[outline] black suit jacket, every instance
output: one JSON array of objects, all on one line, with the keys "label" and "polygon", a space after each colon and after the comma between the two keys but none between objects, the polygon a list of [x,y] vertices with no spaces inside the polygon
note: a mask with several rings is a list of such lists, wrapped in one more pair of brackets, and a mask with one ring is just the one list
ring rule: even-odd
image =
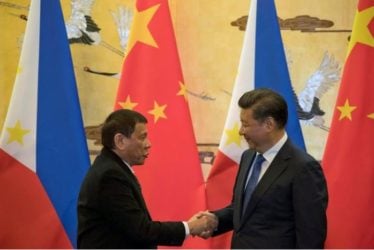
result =
[{"label": "black suit jacket", "polygon": [[85,178],[80,191],[78,203],[78,248],[107,248],[111,249],[116,248],[155,248],[159,245],[181,245],[185,238],[185,230],[182,222],[158,222],[152,221],[141,192],[140,186],[136,178],[127,166],[115,153],[108,149],[104,148],[101,153],[95,160],[93,164]]},{"label": "black suit jacket", "polygon": [[234,188],[232,204],[214,213],[218,216],[219,224],[216,235],[233,230],[232,248],[319,248],[323,248],[326,235],[326,210],[328,198],[326,183],[322,170],[318,162],[309,155],[295,147],[287,140],[274,159],[255,189],[243,217],[241,215],[243,191],[247,175],[255,155],[255,151],[249,150],[245,151],[242,156]]}]

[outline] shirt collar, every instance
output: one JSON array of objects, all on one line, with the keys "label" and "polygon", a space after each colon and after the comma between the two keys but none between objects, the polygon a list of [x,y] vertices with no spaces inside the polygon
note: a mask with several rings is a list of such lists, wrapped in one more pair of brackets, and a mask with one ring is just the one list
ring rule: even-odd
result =
[{"label": "shirt collar", "polygon": [[271,163],[279,151],[286,142],[288,138],[287,134],[285,132],[283,136],[273,147],[270,148],[270,149],[263,153],[263,157],[265,158],[267,162]]},{"label": "shirt collar", "polygon": [[126,161],[122,160],[126,166],[130,169],[130,170],[135,176],[135,172],[132,168]]}]

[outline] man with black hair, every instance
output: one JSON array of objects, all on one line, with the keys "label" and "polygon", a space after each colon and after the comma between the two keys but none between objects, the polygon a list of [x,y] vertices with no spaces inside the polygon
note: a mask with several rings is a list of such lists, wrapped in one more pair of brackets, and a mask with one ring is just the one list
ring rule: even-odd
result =
[{"label": "man with black hair", "polygon": [[78,248],[88,248],[92,249],[103,248],[111,249],[118,248],[155,248],[159,245],[180,246],[188,234],[195,235],[206,232],[217,225],[206,217],[193,216],[188,222],[166,222],[152,221],[141,192],[141,188],[132,169],[132,165],[142,165],[149,154],[151,144],[148,138],[147,121],[143,115],[135,111],[122,109],[115,111],[108,116],[102,128],[102,140],[103,148],[86,175],[80,191],[78,203]]}]

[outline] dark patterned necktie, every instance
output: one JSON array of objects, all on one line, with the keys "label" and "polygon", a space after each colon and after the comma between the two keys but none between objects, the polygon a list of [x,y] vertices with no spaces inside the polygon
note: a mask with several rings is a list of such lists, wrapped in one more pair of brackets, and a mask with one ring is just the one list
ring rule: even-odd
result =
[{"label": "dark patterned necktie", "polygon": [[262,154],[258,154],[256,158],[252,168],[253,168],[252,172],[245,189],[244,193],[243,204],[242,215],[244,215],[245,211],[250,200],[253,192],[257,184],[261,170],[262,163],[266,160],[265,159]]}]

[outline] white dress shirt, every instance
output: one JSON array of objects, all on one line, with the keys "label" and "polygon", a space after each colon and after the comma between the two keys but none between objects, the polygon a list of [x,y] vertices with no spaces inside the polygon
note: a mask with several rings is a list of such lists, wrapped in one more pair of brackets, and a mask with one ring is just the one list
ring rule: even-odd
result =
[{"label": "white dress shirt", "polygon": [[[284,145],[288,138],[287,134],[285,133],[281,139],[272,147],[268,150],[262,154],[265,159],[266,160],[262,163],[261,168],[261,169],[257,184],[259,182],[267,170],[277,154],[282,147]],[[250,176],[251,176],[253,169],[254,168],[251,168],[248,174],[245,187],[246,187]],[[256,157],[258,154],[257,152]]]}]

